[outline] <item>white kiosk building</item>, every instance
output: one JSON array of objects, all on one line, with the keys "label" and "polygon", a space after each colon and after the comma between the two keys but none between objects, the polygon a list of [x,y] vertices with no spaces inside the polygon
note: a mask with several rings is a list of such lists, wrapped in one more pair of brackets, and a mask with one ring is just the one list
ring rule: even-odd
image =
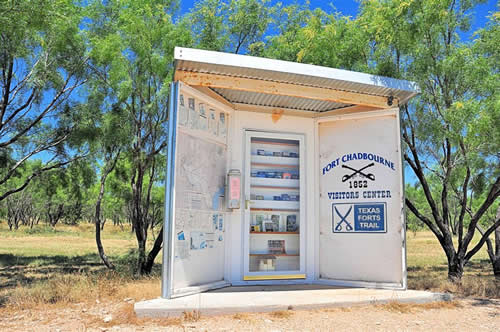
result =
[{"label": "white kiosk building", "polygon": [[175,77],[171,88],[164,238],[162,298],[172,298],[230,285],[269,284],[321,284],[406,289],[406,264],[403,169],[401,154],[399,107],[420,92],[415,83],[350,71],[255,57],[184,48],[175,48]]}]

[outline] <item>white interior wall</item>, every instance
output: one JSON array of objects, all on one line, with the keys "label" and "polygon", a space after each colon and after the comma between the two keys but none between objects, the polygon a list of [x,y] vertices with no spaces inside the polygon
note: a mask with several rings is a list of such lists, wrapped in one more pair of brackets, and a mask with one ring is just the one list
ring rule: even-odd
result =
[{"label": "white interior wall", "polygon": [[[357,282],[366,282],[376,286],[384,284],[390,287],[405,287],[404,264],[405,266],[403,194],[399,117],[398,109],[384,111],[365,117],[361,114],[329,119],[322,119],[318,125],[317,133],[319,142],[317,152],[319,157],[316,178],[320,196],[315,205],[319,215],[319,230],[317,238],[318,262],[316,266],[319,279],[334,281],[338,284],[353,285]],[[348,207],[354,204],[375,203],[386,203],[386,232],[367,232],[335,233],[332,228],[335,224],[332,218],[336,216],[332,204],[346,204],[341,213],[346,215]],[[348,188],[349,181],[343,182],[342,177],[351,172],[342,167],[342,163],[357,169],[367,165],[367,160],[353,160],[346,163],[342,162],[342,155],[359,152],[376,154],[389,159],[394,163],[394,170],[379,164],[367,169],[367,173],[374,173],[376,181],[368,180],[368,188]],[[391,198],[369,199],[362,197],[364,191],[374,190],[391,190]],[[353,199],[343,198],[333,199],[327,194],[334,192],[352,192],[357,190],[361,197]],[[340,157],[340,162],[323,174],[322,168]],[[361,176],[356,176],[353,180],[367,180]]]},{"label": "white interior wall", "polygon": [[[307,279],[311,281],[315,279],[314,258],[314,235],[317,231],[315,220],[317,220],[314,207],[314,172],[315,150],[314,119],[283,115],[277,122],[273,122],[271,114],[240,111],[234,111],[232,119],[229,139],[230,151],[228,169],[239,169],[244,175],[245,129],[284,133],[302,134],[305,138],[305,163],[306,185],[306,218],[304,226],[301,230],[306,232],[305,262]],[[226,280],[236,283],[243,281],[244,265],[244,237],[249,235],[243,230],[245,199],[244,194],[245,180],[242,176],[242,193],[241,208],[228,213],[227,230],[228,234],[226,246]]]},{"label": "white interior wall", "polygon": [[[306,217],[301,227],[301,232],[305,232],[305,270],[308,282],[319,280],[343,281],[364,282],[405,286],[404,207],[401,157],[400,152],[399,114],[397,109],[361,114],[346,115],[324,119],[317,119],[283,115],[278,121],[274,122],[271,114],[232,110],[190,87],[182,87],[196,97],[227,112],[229,116],[227,155],[227,169],[238,169],[242,172],[241,199],[241,208],[227,212],[225,222],[225,255],[220,255],[216,265],[224,264],[224,279],[235,284],[242,284],[244,269],[244,240],[248,233],[243,230],[245,211],[245,130],[295,134],[304,135],[304,152],[306,180],[305,211]],[[332,188],[320,173],[324,165],[337,155],[343,154],[350,149],[362,149],[387,153],[396,166],[396,172],[387,177],[386,184],[392,188],[394,199],[388,202],[387,215],[387,232],[382,234],[333,234],[329,232],[332,222],[331,212],[324,206],[331,205],[331,201],[325,202],[324,194]],[[193,276],[193,271],[187,271],[177,266],[176,277],[182,280],[188,276]],[[194,277],[191,284],[204,282]],[[296,283],[292,280],[281,283]],[[380,173],[377,178],[384,178]]]}]

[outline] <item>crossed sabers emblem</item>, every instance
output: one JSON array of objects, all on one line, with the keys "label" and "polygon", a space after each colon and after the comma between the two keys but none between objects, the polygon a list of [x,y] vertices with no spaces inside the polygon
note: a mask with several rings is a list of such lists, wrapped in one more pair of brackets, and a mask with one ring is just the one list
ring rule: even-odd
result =
[{"label": "crossed sabers emblem", "polygon": [[353,177],[359,173],[362,177],[367,178],[373,181],[375,180],[375,177],[373,173],[369,173],[367,174],[363,172],[366,169],[375,165],[374,164],[373,162],[359,169],[356,169],[346,165],[342,165],[342,168],[346,168],[353,171],[353,173],[344,175],[342,178],[342,182],[345,182]]},{"label": "crossed sabers emblem", "polygon": [[335,211],[340,218],[342,220],[336,224],[335,229],[337,232],[342,230],[343,223],[347,224],[346,225],[346,230],[348,231],[352,231],[353,229],[352,225],[346,220],[346,219],[351,212],[352,208],[352,204],[350,207],[345,214],[346,215],[342,215],[339,211],[335,205],[334,209]]}]

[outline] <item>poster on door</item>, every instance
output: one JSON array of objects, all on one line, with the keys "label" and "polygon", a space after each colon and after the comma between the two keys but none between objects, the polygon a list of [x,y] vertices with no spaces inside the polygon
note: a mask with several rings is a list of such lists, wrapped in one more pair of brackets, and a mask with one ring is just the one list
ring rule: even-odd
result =
[{"label": "poster on door", "polygon": [[322,167],[322,176],[328,178],[335,190],[328,191],[326,195],[331,203],[332,233],[383,233],[387,232],[387,202],[393,198],[393,187],[389,181],[393,176],[397,176],[395,164],[389,157],[372,152],[349,152],[333,158]]},{"label": "poster on door", "polygon": [[332,190],[326,192],[331,209],[331,224],[333,233],[387,233],[387,204],[393,197],[393,187],[390,182],[390,178],[397,175],[394,161],[388,157],[372,152],[350,152],[334,157],[322,167],[322,177],[329,178]]}]

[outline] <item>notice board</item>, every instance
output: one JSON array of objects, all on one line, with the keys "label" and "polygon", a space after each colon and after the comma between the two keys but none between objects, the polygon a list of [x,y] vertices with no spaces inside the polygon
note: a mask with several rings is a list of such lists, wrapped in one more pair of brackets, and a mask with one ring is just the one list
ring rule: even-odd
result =
[{"label": "notice board", "polygon": [[319,123],[320,199],[319,271],[321,279],[326,279],[385,283],[404,286],[404,252],[403,248],[404,230],[401,159],[398,110],[385,111],[384,115],[324,122]]},{"label": "notice board", "polygon": [[171,296],[177,296],[195,292],[196,286],[204,286],[216,283],[224,280],[226,212],[225,201],[225,181],[227,170],[227,139],[229,114],[215,102],[211,103],[211,99],[178,82],[175,118],[176,123],[175,134],[175,148],[171,162],[174,166],[171,188],[172,193],[170,218],[172,223],[169,236],[170,260],[167,265],[171,269],[168,284]]}]

